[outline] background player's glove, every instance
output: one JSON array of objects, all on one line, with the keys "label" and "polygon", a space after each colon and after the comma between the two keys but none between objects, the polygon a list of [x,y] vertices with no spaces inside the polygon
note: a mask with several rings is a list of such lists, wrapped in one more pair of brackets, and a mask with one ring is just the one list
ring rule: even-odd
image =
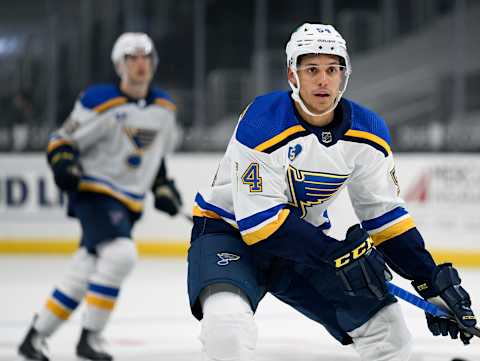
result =
[{"label": "background player's glove", "polygon": [[350,227],[343,242],[339,242],[339,246],[332,252],[329,258],[336,270],[336,273],[343,285],[346,294],[352,296],[360,296],[382,300],[389,295],[386,284],[386,276],[388,273],[384,260],[380,253],[373,248],[373,242],[366,231],[357,224]]},{"label": "background player's glove", "polygon": [[152,188],[153,193],[155,198],[155,208],[159,210],[169,214],[171,217],[177,214],[182,204],[181,197],[175,185],[173,180],[165,179],[160,180],[162,181],[157,181]]},{"label": "background player's glove", "polygon": [[81,167],[78,160],[78,152],[72,147],[68,145],[62,145],[48,154],[48,161],[53,172],[55,182],[60,189],[67,192],[76,191],[78,187],[82,173]]},{"label": "background player's glove", "polygon": [[460,335],[461,341],[465,344],[469,344],[470,339],[474,336],[460,329],[458,323],[466,327],[472,327],[476,325],[476,320],[472,310],[470,297],[463,287],[460,286],[461,280],[457,270],[453,267],[451,263],[445,263],[437,266],[435,270],[431,281],[419,280],[414,280],[412,284],[418,293],[424,298],[434,303],[439,303],[450,310],[457,322],[446,318],[440,318],[426,313],[428,327],[434,336],[440,335],[445,336],[449,336],[455,340]]}]

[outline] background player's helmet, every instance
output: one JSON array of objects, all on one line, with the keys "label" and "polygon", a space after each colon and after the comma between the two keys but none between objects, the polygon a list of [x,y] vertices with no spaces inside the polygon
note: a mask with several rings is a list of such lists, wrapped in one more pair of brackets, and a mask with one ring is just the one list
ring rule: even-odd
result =
[{"label": "background player's helmet", "polygon": [[151,55],[152,59],[152,71],[154,72],[158,64],[158,55],[152,40],[146,33],[140,33],[128,32],[121,35],[116,41],[112,49],[111,55],[111,59],[115,66],[118,74],[119,70],[119,64],[123,63],[126,55],[132,55],[140,51],[147,55]]},{"label": "background player's helmet", "polygon": [[[303,110],[308,114],[315,116],[326,114],[335,108],[346,89],[351,70],[350,60],[347,51],[346,42],[337,30],[331,25],[305,23],[295,30],[286,46],[287,68],[290,67],[297,81],[297,87],[289,81],[289,84],[293,91],[292,98],[299,103]],[[322,114],[315,114],[310,112],[306,107],[299,94],[300,84],[297,72],[297,65],[298,57],[307,54],[327,54],[339,56],[343,65],[347,68],[344,73],[344,79],[340,87],[339,93],[334,103],[332,108]]]}]

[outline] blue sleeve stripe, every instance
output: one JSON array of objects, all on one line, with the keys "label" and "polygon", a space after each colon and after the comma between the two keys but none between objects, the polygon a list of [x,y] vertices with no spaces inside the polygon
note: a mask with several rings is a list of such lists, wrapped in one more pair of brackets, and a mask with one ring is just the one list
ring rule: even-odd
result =
[{"label": "blue sleeve stripe", "polygon": [[92,283],[89,283],[88,288],[89,291],[102,295],[117,298],[119,293],[119,289],[117,288],[110,287]]},{"label": "blue sleeve stripe", "polygon": [[222,217],[235,221],[235,215],[228,212],[216,206],[209,203],[204,200],[200,193],[197,193],[196,198],[195,196],[195,201],[202,209],[212,211]]},{"label": "blue sleeve stripe", "polygon": [[271,208],[255,214],[243,219],[238,221],[237,223],[241,232],[245,231],[254,227],[262,223],[271,218],[275,217],[280,211],[286,207],[284,203]]},{"label": "blue sleeve stripe", "polygon": [[52,298],[56,300],[62,305],[71,310],[75,310],[78,305],[80,303],[71,298],[56,288],[53,293]]},{"label": "blue sleeve stripe", "polygon": [[398,207],[376,218],[368,220],[362,222],[362,227],[368,231],[372,230],[377,229],[388,223],[405,215],[409,213],[404,207]]}]

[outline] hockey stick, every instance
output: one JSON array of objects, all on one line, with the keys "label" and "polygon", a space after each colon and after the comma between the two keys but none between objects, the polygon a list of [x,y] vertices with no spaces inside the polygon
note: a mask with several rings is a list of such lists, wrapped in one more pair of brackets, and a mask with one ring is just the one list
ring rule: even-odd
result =
[{"label": "hockey stick", "polygon": [[192,215],[183,211],[181,213],[182,217],[188,221],[193,223],[193,219]]},{"label": "hockey stick", "polygon": [[388,289],[390,293],[417,307],[434,316],[439,317],[443,317],[448,318],[456,322],[460,328],[469,333],[475,336],[480,337],[480,329],[477,327],[464,327],[459,323],[458,323],[450,312],[444,308],[440,306],[427,301],[394,284],[390,282],[387,282]]}]

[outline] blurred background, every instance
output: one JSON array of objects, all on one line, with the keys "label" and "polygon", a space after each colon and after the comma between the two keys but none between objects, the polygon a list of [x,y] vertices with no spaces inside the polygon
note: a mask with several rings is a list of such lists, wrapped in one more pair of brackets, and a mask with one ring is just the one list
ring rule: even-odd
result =
[{"label": "blurred background", "polygon": [[288,88],[286,80],[284,47],[292,31],[304,21],[332,23],[346,39],[353,66],[353,72],[346,96],[371,107],[385,118],[391,129],[395,152],[444,152],[449,151],[480,152],[480,60],[479,34],[480,2],[475,0],[341,0],[246,0],[239,2],[216,0],[101,0],[18,0],[0,2],[0,152],[44,151],[49,132],[61,124],[68,115],[78,94],[89,84],[117,81],[110,58],[113,42],[123,31],[144,31],[152,36],[161,60],[155,76],[155,84],[170,93],[178,105],[178,118],[184,134],[178,150],[186,152],[223,150],[242,110],[259,92]]},{"label": "blurred background", "polygon": [[[0,360],[15,360],[16,347],[35,308],[42,304],[50,287],[67,261],[67,257],[50,257],[71,254],[77,247],[80,231],[77,221],[65,216],[65,199],[55,185],[45,157],[48,134],[66,120],[78,95],[90,84],[118,81],[109,57],[115,39],[125,31],[146,31],[156,43],[160,62],[153,82],[171,95],[177,104],[181,135],[177,153],[169,159],[169,170],[185,200],[182,213],[189,215],[197,188],[209,185],[241,111],[260,93],[287,88],[284,47],[292,31],[306,21],[333,24],[346,39],[354,70],[345,96],[366,105],[384,117],[390,128],[400,186],[409,210],[437,262],[452,262],[458,267],[475,269],[461,271],[463,283],[472,295],[479,295],[480,265],[480,17],[480,0],[130,0],[0,0],[0,264],[4,272],[0,272],[0,298]],[[198,323],[190,316],[186,302],[185,257],[192,224],[183,216],[171,218],[153,210],[152,197],[148,193],[145,212],[133,235],[141,256],[177,256],[172,260],[142,260],[127,286],[127,296],[113,322],[110,336],[120,360],[153,360],[195,360],[199,354]],[[329,344],[318,327],[269,299],[257,318],[264,328],[259,343],[259,360],[316,360],[321,359],[354,360],[353,351]],[[423,312],[412,308],[407,314],[416,341],[414,361],[480,360],[480,343],[466,348],[431,337],[426,329]],[[329,210],[334,238],[343,238],[348,226],[358,222],[344,190]],[[74,341],[79,323],[78,316],[51,341],[58,360],[73,360]],[[473,297],[475,311],[480,311],[479,297]]]}]

